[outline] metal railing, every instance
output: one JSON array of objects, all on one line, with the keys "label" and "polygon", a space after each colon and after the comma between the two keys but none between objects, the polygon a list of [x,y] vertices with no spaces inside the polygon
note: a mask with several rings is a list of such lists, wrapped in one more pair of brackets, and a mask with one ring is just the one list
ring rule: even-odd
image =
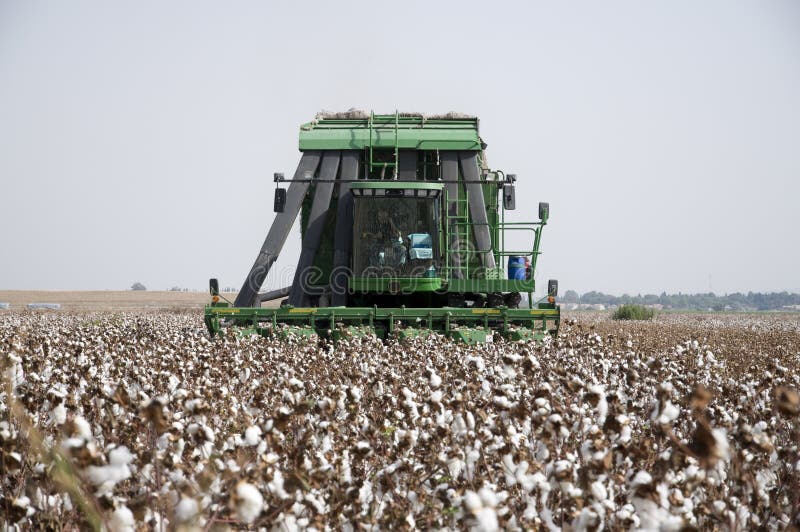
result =
[{"label": "metal railing", "polygon": [[[492,253],[495,258],[496,267],[505,271],[503,258],[514,256],[531,256],[531,273],[535,271],[537,259],[541,253],[538,249],[540,241],[542,227],[547,223],[543,221],[533,222],[505,222],[505,207],[501,208],[501,220],[495,225],[500,242],[496,242],[494,232],[490,230],[490,239],[491,245],[489,249],[473,249],[471,236],[473,227],[480,225],[494,227],[490,222],[482,223],[477,223],[470,220],[468,191],[464,190],[464,198],[450,201],[446,190],[444,190],[445,219],[444,230],[445,240],[443,248],[445,257],[445,265],[443,269],[443,278],[448,279],[453,278],[453,272],[460,269],[463,274],[464,278],[470,278],[470,264],[474,258],[486,253]],[[531,250],[505,250],[506,231],[529,231],[533,233],[533,244]],[[455,253],[460,257],[459,265],[452,264],[451,256]],[[455,215],[450,215],[450,209],[451,205],[455,205]],[[457,249],[453,247],[454,237],[459,246]]]}]

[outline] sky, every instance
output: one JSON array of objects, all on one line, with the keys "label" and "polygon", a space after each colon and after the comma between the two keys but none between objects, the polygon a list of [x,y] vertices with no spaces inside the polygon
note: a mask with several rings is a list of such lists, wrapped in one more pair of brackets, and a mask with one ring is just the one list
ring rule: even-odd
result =
[{"label": "sky", "polygon": [[[222,286],[240,287],[272,222],[273,171],[291,175],[298,161],[297,128],[321,110],[417,111],[432,114],[455,111],[478,115],[490,166],[518,176],[516,221],[536,220],[538,201],[550,202],[551,219],[543,234],[537,282],[545,290],[547,279],[559,279],[561,289],[614,293],[800,291],[800,3],[793,0],[762,1],[455,2],[140,2],[0,0],[0,289],[127,289],[137,280],[151,289],[205,288],[209,277],[219,277]],[[288,285],[300,248],[297,224],[264,288]]]}]

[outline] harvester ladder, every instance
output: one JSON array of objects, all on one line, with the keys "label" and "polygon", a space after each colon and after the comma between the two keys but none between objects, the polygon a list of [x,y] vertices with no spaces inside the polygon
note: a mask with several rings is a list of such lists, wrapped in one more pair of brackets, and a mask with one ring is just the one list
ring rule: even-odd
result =
[{"label": "harvester ladder", "polygon": [[369,173],[378,168],[385,168],[389,167],[393,169],[393,174],[392,179],[397,180],[398,176],[399,144],[399,113],[397,110],[394,115],[394,162],[381,162],[375,161],[373,153],[374,149],[373,143],[373,139],[378,140],[378,133],[375,127],[375,115],[372,111],[368,121],[369,135]]},{"label": "harvester ladder", "polygon": [[[445,190],[445,203],[447,207],[445,211],[445,263],[446,279],[454,279],[453,272],[458,269],[462,271],[464,278],[469,278],[469,271],[470,253],[468,247],[471,241],[470,237],[471,225],[468,214],[469,204],[468,191],[464,190],[463,197],[458,197],[451,201]],[[457,253],[460,257],[459,264],[453,265],[451,259],[453,253]],[[455,214],[451,213],[451,206],[455,206],[452,210]]]}]

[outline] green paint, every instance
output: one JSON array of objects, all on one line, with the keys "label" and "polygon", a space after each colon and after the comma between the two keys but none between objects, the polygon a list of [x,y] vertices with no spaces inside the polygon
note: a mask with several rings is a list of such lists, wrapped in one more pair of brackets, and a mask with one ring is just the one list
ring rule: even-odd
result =
[{"label": "green paint", "polygon": [[352,291],[359,292],[376,292],[386,294],[410,294],[418,292],[430,292],[438,290],[442,287],[442,278],[427,278],[423,277],[411,278],[406,278],[396,277],[392,278],[376,277],[352,277],[349,282],[349,287]]},{"label": "green paint", "polygon": [[[373,334],[381,338],[395,334],[405,338],[427,334],[424,330],[444,334],[457,340],[474,343],[482,338],[486,342],[490,331],[495,331],[509,339],[533,338],[547,334],[556,335],[560,313],[558,308],[547,309],[465,308],[426,308],[332,307],[286,308],[224,308],[205,306],[205,321],[212,336],[220,332],[220,319],[233,319],[236,325],[250,334],[260,334],[264,336],[278,335],[284,337],[289,334],[310,339],[316,335],[322,337],[331,337],[335,340],[349,335],[355,337]],[[518,331],[525,329],[532,332],[523,334]]]},{"label": "green paint", "polygon": [[351,189],[364,190],[362,189],[387,190],[442,190],[444,186],[442,183],[419,181],[410,181],[365,180],[351,183]]},{"label": "green paint", "polygon": [[[329,308],[229,308],[221,303],[205,308],[205,324],[212,335],[220,333],[222,319],[229,318],[249,333],[299,336],[311,339],[320,336],[336,340],[366,336],[413,338],[437,332],[468,343],[485,342],[495,332],[508,339],[526,341],[557,333],[561,312],[556,304],[541,303],[527,309],[447,307],[451,304],[459,305],[464,293],[479,304],[484,300],[495,303],[497,294],[526,293],[531,296],[535,289],[535,280],[507,280],[506,266],[509,256],[530,256],[532,275],[536,269],[542,232],[549,218],[531,222],[508,222],[502,198],[504,187],[512,185],[503,172],[486,168],[477,118],[427,118],[394,114],[348,119],[323,118],[300,126],[300,150],[357,150],[359,159],[359,180],[350,183],[356,202],[390,201],[388,213],[396,202],[426,201],[427,216],[409,224],[411,203],[404,204],[392,224],[398,234],[396,244],[404,246],[408,257],[401,265],[384,262],[380,250],[395,258],[402,255],[395,244],[371,235],[380,260],[380,276],[351,278],[348,282],[351,307]],[[443,175],[442,151],[476,151],[491,243],[490,250],[476,250],[473,222],[463,175],[459,164],[454,175]],[[313,265],[319,270],[316,285],[321,288],[328,284],[333,263],[336,216],[340,184],[336,184]],[[433,258],[410,256],[408,233],[431,233]],[[312,184],[301,208],[300,232],[304,238],[316,183]],[[523,233],[531,247],[511,250],[505,246],[506,233]],[[404,181],[397,180],[401,155],[414,163],[415,179]],[[371,215],[353,225],[354,243],[364,238],[367,224],[375,222]],[[493,254],[497,267],[489,270],[482,268],[481,253]],[[458,198],[449,198],[444,181],[457,181]],[[532,207],[518,198],[517,205],[522,214],[538,217]],[[457,250],[462,257],[459,273],[450,259]],[[425,274],[415,278],[411,264],[423,265]],[[469,249],[453,247],[456,240],[470,244]],[[414,158],[400,150],[415,150]]]},{"label": "green paint", "polygon": [[299,147],[300,151],[319,150],[407,149],[420,150],[466,150],[477,151],[481,149],[481,142],[478,132],[478,119],[424,119],[420,117],[406,117],[393,115],[374,115],[370,118],[356,119],[323,119],[301,125],[299,136]]}]

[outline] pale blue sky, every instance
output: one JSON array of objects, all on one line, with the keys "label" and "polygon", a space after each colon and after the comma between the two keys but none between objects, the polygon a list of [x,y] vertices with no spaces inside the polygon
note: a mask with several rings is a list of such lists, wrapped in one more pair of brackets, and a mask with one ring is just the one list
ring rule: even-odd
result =
[{"label": "pale blue sky", "polygon": [[[538,282],[560,278],[562,290],[621,292],[707,291],[710,279],[715,292],[800,289],[800,44],[800,3],[793,0],[753,2],[393,2],[141,2],[0,0],[0,210],[0,289],[126,289],[137,279],[151,288],[205,287],[209,276],[219,276],[223,285],[240,286],[272,221],[272,172],[292,173],[298,159],[297,128],[321,109],[340,110],[355,107],[379,111],[464,112],[479,115],[491,166],[519,175],[517,220],[535,219],[537,202],[550,201],[552,218],[543,238]],[[277,286],[289,278],[300,247],[296,229],[268,283]]]}]

